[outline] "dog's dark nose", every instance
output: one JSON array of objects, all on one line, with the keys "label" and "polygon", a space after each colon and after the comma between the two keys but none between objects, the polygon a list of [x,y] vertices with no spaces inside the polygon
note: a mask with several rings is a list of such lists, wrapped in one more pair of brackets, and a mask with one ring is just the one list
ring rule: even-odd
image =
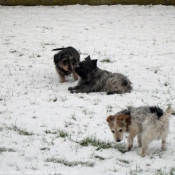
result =
[{"label": "dog's dark nose", "polygon": [[117,138],[116,142],[120,142],[122,140],[118,139]]},{"label": "dog's dark nose", "polygon": [[67,68],[69,69],[67,70],[72,71],[72,68],[70,67]]}]

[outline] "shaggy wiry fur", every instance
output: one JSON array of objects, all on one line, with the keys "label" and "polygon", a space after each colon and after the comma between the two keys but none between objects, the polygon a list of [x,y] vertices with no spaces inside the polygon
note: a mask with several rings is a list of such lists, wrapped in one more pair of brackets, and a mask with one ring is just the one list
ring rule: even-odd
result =
[{"label": "shaggy wiry fur", "polygon": [[65,76],[67,76],[71,74],[72,73],[75,80],[79,79],[78,78],[77,74],[76,74],[74,69],[78,64],[80,60],[80,56],[78,51],[74,48],[72,47],[69,47],[65,48],[61,48],[53,49],[53,51],[55,51],[59,50],[61,51],[54,55],[54,61],[57,72],[60,78],[60,82],[62,83],[66,81]]},{"label": "shaggy wiry fur", "polygon": [[125,76],[119,73],[112,73],[105,70],[102,70],[97,67],[97,60],[91,60],[89,55],[86,59],[85,57],[85,61],[80,62],[78,67],[75,68],[75,72],[79,75],[80,79],[77,86],[73,87],[69,87],[68,90],[70,90],[71,93],[77,93],[81,92],[81,93],[100,92],[107,92],[108,96],[109,94],[113,94],[115,93],[120,94],[124,93],[131,92],[132,89],[130,80]]},{"label": "shaggy wiry fur", "polygon": [[123,135],[126,131],[127,132],[129,133],[127,150],[129,151],[132,147],[133,143],[133,138],[137,135],[138,142],[138,146],[141,147],[141,151],[140,156],[143,157],[145,156],[149,143],[154,140],[162,140],[162,149],[165,150],[166,148],[166,139],[168,134],[169,128],[169,115],[171,114],[172,110],[173,109],[168,108],[164,113],[162,109],[158,108],[160,107],[156,107],[142,106],[144,107],[132,108],[129,110],[125,110],[121,111],[114,115],[110,115],[107,119],[108,125],[111,130],[113,134],[114,139],[118,142],[119,142],[123,139]]}]

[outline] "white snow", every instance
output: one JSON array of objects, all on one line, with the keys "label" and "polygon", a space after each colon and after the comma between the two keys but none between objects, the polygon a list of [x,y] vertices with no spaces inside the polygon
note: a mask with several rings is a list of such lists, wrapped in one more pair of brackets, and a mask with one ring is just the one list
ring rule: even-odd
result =
[{"label": "white snow", "polygon": [[[156,6],[124,6],[120,5],[108,6],[87,6],[75,5],[73,6],[62,6],[46,7],[42,6],[32,7],[10,7],[0,6],[0,130],[0,174],[48,174],[109,175],[118,174],[122,175],[135,174],[168,174],[175,172],[175,119],[173,114],[170,118],[170,132],[168,138],[168,148],[164,152],[160,150],[161,141],[155,141],[150,144],[147,155],[142,159],[138,154],[141,149],[137,147],[137,143],[135,139],[133,149],[129,152],[123,154],[115,148],[101,149],[92,145],[81,147],[80,142],[90,136],[113,145],[118,145],[114,141],[106,122],[107,116],[130,106],[158,105],[165,110],[170,103],[175,108],[175,6]],[[70,94],[67,88],[76,84],[71,76],[66,83],[61,84],[54,67],[52,48],[72,46],[81,52],[81,61],[88,55],[93,59],[98,59],[98,67],[114,72],[119,72],[129,77],[133,84],[134,89],[131,93],[120,95],[116,94],[108,96],[104,93],[76,94]],[[94,163],[94,167],[80,165],[70,166],[59,163],[54,163],[53,159],[60,159],[69,162],[78,161]],[[60,131],[66,131],[67,135],[60,137]],[[122,144],[127,145],[126,137]],[[110,59],[108,64],[104,59]]]}]

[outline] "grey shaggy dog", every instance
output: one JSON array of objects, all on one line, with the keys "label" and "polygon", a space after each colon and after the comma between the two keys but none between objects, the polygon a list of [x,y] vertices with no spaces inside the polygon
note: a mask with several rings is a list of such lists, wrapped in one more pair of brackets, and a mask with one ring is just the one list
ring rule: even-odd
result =
[{"label": "grey shaggy dog", "polygon": [[118,93],[116,94],[121,94],[129,92],[131,92],[132,88],[130,80],[125,76],[119,73],[112,73],[105,70],[101,70],[101,69],[97,67],[97,60],[91,60],[90,56],[89,55],[86,59],[85,57],[85,61],[80,62],[78,67],[75,68],[75,72],[79,75],[80,79],[77,86],[73,87],[69,87],[68,90],[72,93],[81,93],[100,92],[107,92],[108,96],[110,94]]}]

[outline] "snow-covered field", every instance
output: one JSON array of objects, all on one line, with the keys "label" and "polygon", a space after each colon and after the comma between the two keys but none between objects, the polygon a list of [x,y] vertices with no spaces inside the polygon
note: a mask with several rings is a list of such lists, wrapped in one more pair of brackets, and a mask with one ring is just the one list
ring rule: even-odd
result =
[{"label": "snow-covered field", "polygon": [[[111,6],[77,6],[31,7],[6,7],[0,6],[0,154],[0,174],[6,175],[15,174],[56,174],[62,175],[66,174],[89,175],[109,175],[118,174],[122,175],[151,174],[159,175],[175,174],[175,115],[170,116],[170,132],[168,138],[168,149],[164,152],[160,150],[161,141],[155,141],[150,144],[146,157],[142,158],[138,155],[140,150],[135,139],[133,149],[125,154],[121,152],[127,143],[126,137],[120,145],[114,141],[106,122],[107,116],[130,106],[158,105],[165,110],[170,103],[175,108],[175,6],[123,6],[119,5]],[[129,77],[133,84],[134,89],[132,93],[120,95],[116,94],[108,96],[104,93],[76,94],[70,94],[67,88],[76,84],[71,76],[66,83],[61,84],[53,64],[53,53],[51,49],[62,47],[72,46],[81,52],[81,61],[88,55],[93,59],[98,59],[98,65],[101,69],[105,69],[114,72],[119,72]]]}]

